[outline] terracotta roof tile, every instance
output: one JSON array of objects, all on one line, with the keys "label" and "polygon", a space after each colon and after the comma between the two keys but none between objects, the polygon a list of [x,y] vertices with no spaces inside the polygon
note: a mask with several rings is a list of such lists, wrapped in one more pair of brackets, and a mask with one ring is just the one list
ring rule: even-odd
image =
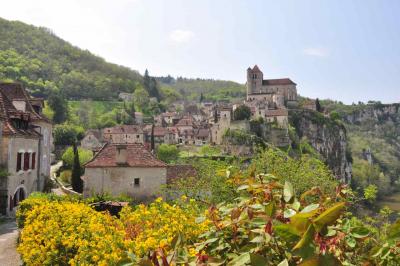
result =
[{"label": "terracotta roof tile", "polygon": [[[155,158],[143,145],[139,144],[128,144],[124,145],[112,144],[106,144],[95,156],[95,157],[84,166],[87,168],[118,167],[166,167],[165,163]],[[126,147],[127,152],[126,159],[126,164],[123,165],[117,164],[116,159],[117,152],[117,148],[122,146]]]},{"label": "terracotta roof tile", "polygon": [[262,85],[268,85],[272,86],[277,85],[297,85],[293,81],[288,78],[283,78],[281,79],[270,79],[264,80],[262,81]]}]

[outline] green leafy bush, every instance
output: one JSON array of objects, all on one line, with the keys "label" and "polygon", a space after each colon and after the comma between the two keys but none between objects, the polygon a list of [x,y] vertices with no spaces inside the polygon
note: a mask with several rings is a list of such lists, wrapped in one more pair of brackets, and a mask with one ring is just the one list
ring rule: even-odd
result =
[{"label": "green leafy bush", "polygon": [[[82,166],[87,162],[91,160],[93,156],[93,152],[89,150],[86,150],[82,148],[78,148],[79,160],[81,166]],[[69,147],[64,153],[62,156],[62,159],[66,167],[72,167],[74,159],[73,147]]]}]

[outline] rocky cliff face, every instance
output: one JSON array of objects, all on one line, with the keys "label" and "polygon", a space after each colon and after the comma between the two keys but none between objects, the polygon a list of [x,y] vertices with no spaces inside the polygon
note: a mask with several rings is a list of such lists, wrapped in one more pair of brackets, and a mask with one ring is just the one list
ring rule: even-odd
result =
[{"label": "rocky cliff face", "polygon": [[385,105],[381,104],[372,104],[370,105],[366,105],[365,107],[357,109],[347,114],[343,114],[343,119],[346,123],[355,124],[359,124],[370,121],[374,121],[378,124],[387,123],[385,122],[400,123],[400,104],[389,104]]},{"label": "rocky cliff face", "polygon": [[320,113],[307,110],[303,110],[299,111],[291,111],[289,115],[290,123],[295,129],[297,136],[301,139],[306,139],[321,155],[335,175],[341,182],[348,183],[351,181],[351,157],[348,152],[347,144],[346,128],[341,124],[327,117],[325,117]]}]

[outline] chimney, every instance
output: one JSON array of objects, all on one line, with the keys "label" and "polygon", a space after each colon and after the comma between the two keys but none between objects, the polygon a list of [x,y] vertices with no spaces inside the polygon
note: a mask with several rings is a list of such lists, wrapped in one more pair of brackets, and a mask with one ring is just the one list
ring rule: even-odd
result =
[{"label": "chimney", "polygon": [[127,145],[117,145],[116,148],[116,163],[119,165],[126,165],[127,163]]}]

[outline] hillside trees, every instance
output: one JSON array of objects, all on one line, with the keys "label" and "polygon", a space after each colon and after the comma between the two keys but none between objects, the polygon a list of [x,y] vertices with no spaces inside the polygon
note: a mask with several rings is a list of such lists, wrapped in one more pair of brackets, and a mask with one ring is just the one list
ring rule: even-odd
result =
[{"label": "hillside trees", "polygon": [[47,97],[55,87],[59,89],[69,98],[79,99],[86,98],[102,100],[117,97],[119,92],[132,92],[138,82],[142,82],[142,78],[139,73],[128,68],[109,63],[87,51],[75,47],[56,36],[50,30],[40,27],[36,27],[15,21],[8,21],[0,18],[0,80],[12,80],[22,82],[24,86],[28,88],[33,95],[39,97]]},{"label": "hillside trees", "polygon": [[48,99],[48,103],[50,107],[53,111],[54,112],[53,117],[53,122],[57,124],[61,124],[65,122],[68,118],[68,103],[67,101],[59,91],[54,91],[52,92],[51,92],[49,97]]}]

